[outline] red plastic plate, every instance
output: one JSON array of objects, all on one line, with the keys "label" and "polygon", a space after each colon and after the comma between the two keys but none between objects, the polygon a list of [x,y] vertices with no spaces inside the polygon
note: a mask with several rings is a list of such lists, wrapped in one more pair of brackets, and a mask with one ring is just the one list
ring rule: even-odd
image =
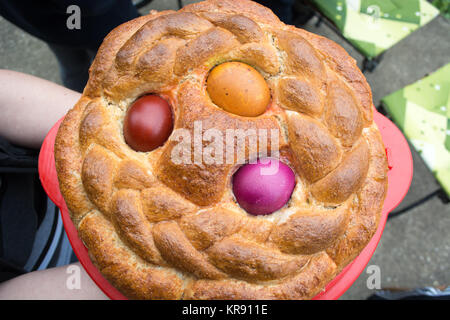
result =
[{"label": "red plastic plate", "polygon": [[[374,119],[381,133],[388,157],[389,167],[388,178],[389,184],[387,196],[385,200],[381,219],[377,231],[369,243],[355,260],[344,268],[314,299],[327,300],[337,299],[349,288],[362,272],[372,256],[378,244],[385,226],[388,214],[399,204],[406,194],[411,183],[413,172],[413,165],[411,153],[407,142],[400,130],[387,118],[375,111]],[[106,280],[92,263],[89,257],[87,249],[78,237],[77,231],[70,218],[67,207],[59,189],[54,158],[54,142],[62,118],[51,129],[47,135],[41,148],[39,159],[39,174],[43,187],[50,198],[60,209],[65,229],[72,247],[80,262],[93,280],[110,299],[122,300],[127,298],[122,294]]]}]

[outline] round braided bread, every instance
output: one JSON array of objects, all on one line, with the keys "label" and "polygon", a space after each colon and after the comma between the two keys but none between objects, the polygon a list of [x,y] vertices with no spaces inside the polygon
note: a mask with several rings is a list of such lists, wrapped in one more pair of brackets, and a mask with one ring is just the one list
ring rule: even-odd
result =
[{"label": "round braided bread", "polygon": [[[251,1],[210,0],[186,6],[179,11],[153,12],[117,27],[105,39],[91,67],[89,81],[80,100],[67,114],[58,132],[55,147],[56,166],[61,190],[80,237],[88,249],[92,260],[104,276],[127,297],[135,299],[308,299],[315,295],[364,248],[376,230],[387,189],[387,165],[384,147],[378,130],[372,119],[372,100],[370,88],[352,58],[339,46],[330,40],[284,24],[268,9]],[[279,157],[295,172],[296,186],[289,202],[273,214],[261,216],[250,215],[237,204],[231,188],[233,174],[239,167],[237,158],[231,163],[175,163],[170,156],[177,142],[170,138],[163,146],[149,152],[137,152],[128,146],[123,137],[123,122],[129,106],[139,97],[150,93],[159,95],[171,103],[174,119],[174,130],[182,128],[194,132],[194,121],[201,121],[203,133],[211,127],[224,133],[228,129],[276,129],[279,133]],[[243,117],[218,108],[211,100],[205,88],[206,78],[213,67],[226,61],[240,61],[258,70],[269,86],[271,97],[270,105],[261,116]],[[244,162],[255,156],[253,149],[246,146]]]}]

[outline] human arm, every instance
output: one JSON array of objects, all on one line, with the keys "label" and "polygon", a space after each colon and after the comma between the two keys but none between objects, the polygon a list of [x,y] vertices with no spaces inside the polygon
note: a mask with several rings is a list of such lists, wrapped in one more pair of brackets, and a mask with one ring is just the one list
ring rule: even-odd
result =
[{"label": "human arm", "polygon": [[9,70],[0,70],[0,135],[15,144],[32,148],[39,148],[41,145],[47,133],[54,124],[72,108],[80,97],[80,93],[71,90],[46,80],[33,76]]}]

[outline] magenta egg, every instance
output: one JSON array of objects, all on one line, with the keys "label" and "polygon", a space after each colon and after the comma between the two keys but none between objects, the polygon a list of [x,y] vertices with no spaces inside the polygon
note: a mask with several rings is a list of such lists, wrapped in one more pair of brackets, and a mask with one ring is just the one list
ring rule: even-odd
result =
[{"label": "magenta egg", "polygon": [[252,163],[244,165],[235,173],[233,177],[232,186],[235,197],[240,206],[252,215],[267,215],[281,208],[288,202],[295,187],[295,175],[290,167],[278,160],[267,158],[269,159],[259,160],[253,164]]}]

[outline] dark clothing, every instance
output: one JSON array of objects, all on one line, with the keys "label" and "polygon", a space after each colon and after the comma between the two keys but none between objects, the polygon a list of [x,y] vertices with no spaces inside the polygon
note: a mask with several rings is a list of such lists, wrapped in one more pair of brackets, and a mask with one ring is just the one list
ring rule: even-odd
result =
[{"label": "dark clothing", "polygon": [[[136,8],[132,5],[131,1],[125,0],[47,0],[43,1],[27,0],[0,0],[0,15],[28,33],[46,42],[59,45],[81,47],[96,51],[104,38],[113,28],[127,21],[139,16]],[[76,5],[80,7],[81,15],[81,29],[67,29],[67,20],[71,14],[66,12],[69,5]]]},{"label": "dark clothing", "polygon": [[[60,68],[60,75],[63,83],[66,87],[79,92],[83,91],[88,79],[88,70],[96,53],[104,38],[111,30],[123,23],[139,16],[138,12],[130,0],[46,0],[42,1],[28,0],[0,0],[0,15],[28,33],[46,42],[57,58]],[[80,29],[68,29],[67,20],[73,13],[67,13],[67,8],[71,5],[77,5],[80,9]]]},{"label": "dark clothing", "polygon": [[296,0],[255,0],[259,3],[269,8],[278,16],[280,20],[287,24],[293,24],[293,8],[295,1]]},{"label": "dark clothing", "polygon": [[95,57],[96,51],[80,47],[66,46],[48,43],[49,48],[57,58],[59,67],[60,77],[64,86],[70,89],[81,93],[84,89],[89,77],[89,68],[92,62]]}]

